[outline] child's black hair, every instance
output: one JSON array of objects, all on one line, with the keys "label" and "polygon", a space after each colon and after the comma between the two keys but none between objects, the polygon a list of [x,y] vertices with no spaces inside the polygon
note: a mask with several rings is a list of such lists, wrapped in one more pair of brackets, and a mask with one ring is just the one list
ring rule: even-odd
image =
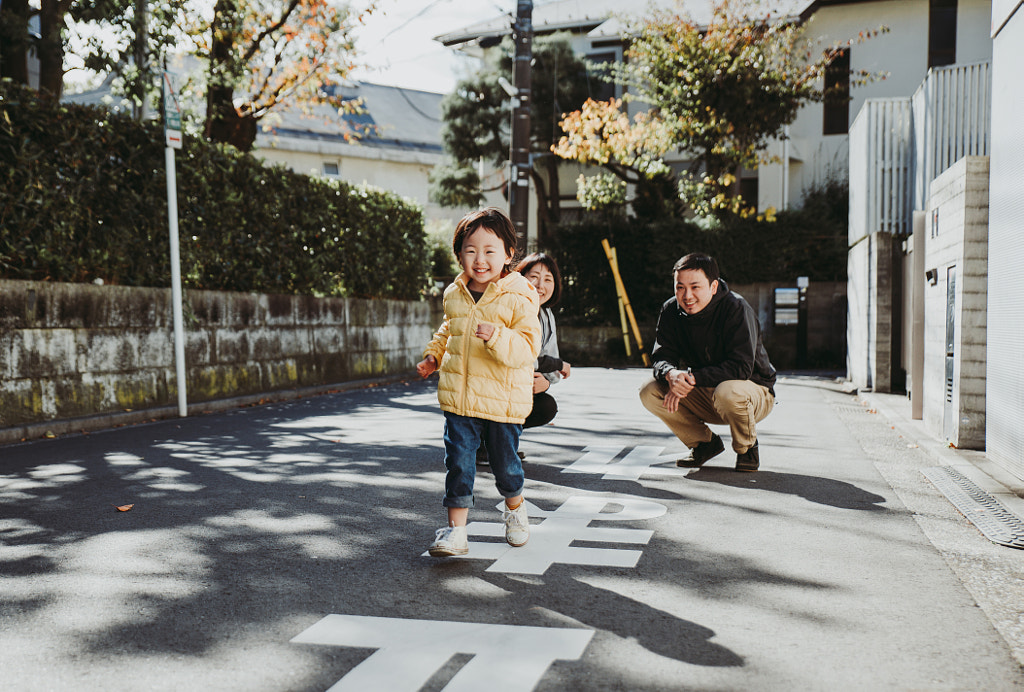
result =
[{"label": "child's black hair", "polygon": [[513,258],[504,268],[505,272],[509,271],[517,251],[517,243],[518,239],[514,225],[504,211],[497,207],[489,207],[467,214],[458,222],[453,239],[453,251],[458,259],[465,239],[478,229],[482,227],[491,231],[502,241],[508,255]]}]

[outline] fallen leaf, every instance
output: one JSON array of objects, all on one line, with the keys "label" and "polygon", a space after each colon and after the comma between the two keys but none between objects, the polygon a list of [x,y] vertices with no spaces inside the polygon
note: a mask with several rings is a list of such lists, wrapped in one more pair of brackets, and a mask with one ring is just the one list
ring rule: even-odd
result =
[{"label": "fallen leaf", "polygon": [[116,506],[115,506],[118,511],[122,512],[126,512],[131,510],[134,506],[134,504],[126,504],[128,505]]}]

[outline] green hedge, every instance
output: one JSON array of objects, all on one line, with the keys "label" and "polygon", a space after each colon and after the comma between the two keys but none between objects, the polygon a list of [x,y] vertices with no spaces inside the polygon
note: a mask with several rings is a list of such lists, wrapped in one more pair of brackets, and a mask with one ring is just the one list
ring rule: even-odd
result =
[{"label": "green hedge", "polygon": [[712,230],[684,220],[664,219],[653,222],[635,218],[611,217],[558,226],[548,250],[557,260],[564,279],[559,321],[577,325],[616,325],[620,323],[614,280],[600,240],[606,237],[615,249],[622,279],[637,321],[654,323],[662,303],[673,295],[671,268],[680,257],[692,251],[703,251],[717,258],[724,279],[733,284],[785,281],[795,283],[797,276],[808,276],[811,281],[845,281],[847,264],[848,193],[846,183],[831,181],[807,194],[800,209],[781,213],[773,223],[731,218]]},{"label": "green hedge", "polygon": [[[388,192],[300,175],[281,167],[266,167],[256,158],[228,147],[186,136],[184,148],[176,152],[177,188],[182,276],[186,287],[219,290],[412,299],[420,297],[429,283],[429,258],[421,208]],[[138,123],[105,109],[41,100],[32,92],[5,82],[0,83],[0,278],[85,282],[99,279],[113,284],[164,287],[170,283],[165,155],[162,130],[156,122]]]}]

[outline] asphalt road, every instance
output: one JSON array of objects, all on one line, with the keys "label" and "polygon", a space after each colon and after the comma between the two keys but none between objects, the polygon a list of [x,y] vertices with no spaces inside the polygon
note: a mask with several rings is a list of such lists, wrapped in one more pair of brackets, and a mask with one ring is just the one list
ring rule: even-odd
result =
[{"label": "asphalt road", "polygon": [[[678,469],[673,463],[685,450],[639,403],[636,392],[647,370],[579,368],[552,390],[561,409],[553,424],[523,434],[533,534],[527,547],[514,549],[502,543],[498,495],[486,470],[478,475],[468,558],[433,559],[423,554],[444,519],[442,425],[432,381],[401,383],[227,412],[0,447],[0,690],[268,690],[1018,690],[1024,682],[1012,623],[1021,619],[1021,552],[992,546],[923,479],[918,469],[934,462],[861,401],[821,378],[785,378],[778,387],[779,405],[759,429],[761,472],[736,474],[730,449],[700,470]],[[969,568],[989,555],[999,570]]]}]

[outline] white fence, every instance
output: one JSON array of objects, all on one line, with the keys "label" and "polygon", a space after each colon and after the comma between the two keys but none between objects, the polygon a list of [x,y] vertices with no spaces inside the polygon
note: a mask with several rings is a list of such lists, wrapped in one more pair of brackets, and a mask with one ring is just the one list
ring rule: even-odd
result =
[{"label": "white fence", "polygon": [[925,209],[930,181],[964,156],[988,156],[990,147],[991,74],[989,62],[932,69],[912,98],[868,99],[855,119],[850,131],[850,217],[849,240],[851,245],[876,231],[903,236],[911,233],[911,211]]},{"label": "white fence", "polygon": [[991,132],[991,70],[987,62],[931,70],[913,97],[915,157],[913,209],[926,209],[931,181],[959,160],[967,156],[987,156],[990,150]]},{"label": "white fence", "polygon": [[890,98],[886,99],[868,99],[857,116],[850,130],[850,215],[849,240],[851,245],[870,234],[881,231],[897,235],[906,235],[910,230],[912,206],[910,192],[911,188],[912,152],[911,104],[909,99]]}]

